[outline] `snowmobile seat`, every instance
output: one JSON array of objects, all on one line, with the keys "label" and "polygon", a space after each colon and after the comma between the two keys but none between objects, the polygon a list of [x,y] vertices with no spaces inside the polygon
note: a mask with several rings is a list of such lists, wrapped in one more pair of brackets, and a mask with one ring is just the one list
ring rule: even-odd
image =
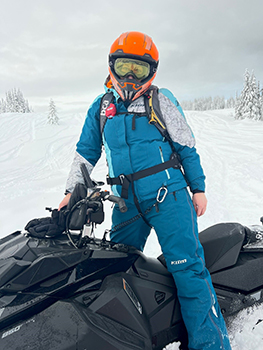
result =
[{"label": "snowmobile seat", "polygon": [[142,279],[146,279],[150,281],[154,281],[172,287],[174,287],[174,281],[171,274],[167,269],[166,265],[161,262],[159,258],[158,259],[152,258],[147,257],[142,253],[139,257],[134,263],[134,267],[137,272]]},{"label": "snowmobile seat", "polygon": [[246,235],[246,231],[245,227],[238,223],[221,223],[212,226],[199,233],[199,238],[202,245],[204,249],[205,256],[206,266],[211,273],[218,271],[231,266],[235,265],[236,263]]}]

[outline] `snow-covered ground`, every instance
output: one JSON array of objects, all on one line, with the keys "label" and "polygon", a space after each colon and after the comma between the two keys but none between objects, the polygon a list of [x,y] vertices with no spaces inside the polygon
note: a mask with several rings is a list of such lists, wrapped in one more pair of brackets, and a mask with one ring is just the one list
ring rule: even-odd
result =
[{"label": "snow-covered ground", "polygon": [[[21,230],[31,218],[49,216],[44,207],[51,207],[56,208],[63,197],[65,183],[75,150],[75,145],[80,134],[85,115],[65,113],[59,115],[60,125],[47,125],[47,114],[0,114],[0,238],[16,230]],[[186,113],[187,119],[195,134],[197,141],[197,146],[207,178],[207,195],[209,203],[207,213],[199,219],[199,226],[200,230],[216,223],[229,221],[241,223],[245,225],[259,224],[259,219],[263,214],[263,122],[255,122],[248,120],[236,121],[233,117],[233,110],[220,110],[216,111],[199,112],[193,111]],[[262,350],[263,338],[263,321],[256,324],[258,320],[263,319],[263,305],[241,312],[235,316],[229,326],[229,331],[233,350]],[[154,233],[148,239],[145,253],[150,256],[156,256],[160,255],[160,249]],[[105,180],[106,171],[106,163],[103,155],[91,176],[98,180]],[[97,237],[101,237],[105,228],[110,228],[110,204],[106,208],[107,216],[105,221],[97,232]],[[178,349],[178,344],[170,344],[165,349],[173,350]]]}]

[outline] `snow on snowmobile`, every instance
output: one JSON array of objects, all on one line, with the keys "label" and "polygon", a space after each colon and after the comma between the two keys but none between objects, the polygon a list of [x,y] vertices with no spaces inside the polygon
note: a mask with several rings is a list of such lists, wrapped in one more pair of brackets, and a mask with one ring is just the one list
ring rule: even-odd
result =
[{"label": "snow on snowmobile", "polygon": [[[117,203],[122,211],[127,210],[124,200],[100,189],[102,184],[93,182],[84,171],[86,186],[80,184],[76,186],[66,210],[59,213],[54,209],[51,218],[35,219],[34,224],[40,222],[46,230],[32,231],[32,221],[26,226],[27,232],[17,231],[0,240],[0,349],[25,350],[138,350],[163,349],[167,344],[177,341],[181,342],[181,349],[187,349],[187,333],[182,319],[173,276],[168,272],[163,255],[156,259],[147,257],[141,252],[132,247],[106,240],[106,232],[102,239],[95,238],[93,230],[96,225],[104,221],[103,201],[107,200]],[[205,251],[206,264],[210,272],[221,309],[225,318],[244,308],[263,301],[263,245],[263,226],[246,227],[236,223],[221,223],[208,228],[200,233],[200,239]],[[87,187],[93,190],[87,192]]]}]

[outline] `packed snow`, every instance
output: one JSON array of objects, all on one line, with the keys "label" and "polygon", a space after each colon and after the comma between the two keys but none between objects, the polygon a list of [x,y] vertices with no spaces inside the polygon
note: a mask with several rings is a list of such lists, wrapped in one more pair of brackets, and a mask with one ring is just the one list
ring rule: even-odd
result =
[{"label": "packed snow", "polygon": [[[85,114],[65,113],[58,113],[59,125],[51,125],[47,123],[47,114],[30,113],[26,114],[0,114],[0,234],[0,238],[17,230],[21,230],[31,218],[50,216],[44,207],[51,207],[56,208],[63,197],[65,183],[71,164],[75,150],[75,145],[77,141],[85,118]],[[262,201],[263,197],[263,122],[247,120],[234,120],[232,109],[201,112],[191,111],[186,113],[187,119],[197,139],[197,146],[207,178],[207,195],[209,204],[206,214],[199,219],[199,230],[220,222],[238,222],[245,225],[260,224],[259,220],[263,213]],[[263,338],[263,305],[242,311],[232,319],[228,327],[233,350],[261,350]],[[148,239],[145,251],[146,255],[155,257],[159,255],[161,251],[154,233]],[[103,154],[92,175],[96,180],[105,180],[107,169],[104,155]],[[110,203],[106,207],[106,219],[96,232],[96,237],[101,237],[105,228],[110,228]],[[169,344],[165,350],[174,350],[179,349],[178,344]]]}]

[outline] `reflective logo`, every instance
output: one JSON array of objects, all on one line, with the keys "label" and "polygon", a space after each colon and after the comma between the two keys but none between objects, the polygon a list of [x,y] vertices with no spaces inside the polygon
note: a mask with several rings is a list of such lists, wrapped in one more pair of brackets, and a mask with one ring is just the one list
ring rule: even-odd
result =
[{"label": "reflective logo", "polygon": [[133,102],[129,105],[127,110],[129,111],[127,112],[131,112],[144,113],[145,111],[145,106],[143,97],[142,96],[140,97]]},{"label": "reflective logo", "polygon": [[105,115],[106,114],[106,110],[109,105],[109,101],[105,100],[104,100],[101,107],[101,112],[100,113],[101,115]]},{"label": "reflective logo", "polygon": [[19,331],[22,326],[22,325],[22,324],[15,327],[4,333],[3,332],[2,339],[18,331]]},{"label": "reflective logo", "polygon": [[171,261],[171,265],[176,265],[183,264],[187,262],[187,259],[181,259],[183,260]]},{"label": "reflective logo", "polygon": [[35,322],[35,319],[33,318],[28,320],[24,323],[20,324],[15,327],[14,327],[11,329],[3,333],[1,338],[3,339],[4,338],[13,334],[14,334],[14,333],[19,331],[23,325],[33,322]]}]

